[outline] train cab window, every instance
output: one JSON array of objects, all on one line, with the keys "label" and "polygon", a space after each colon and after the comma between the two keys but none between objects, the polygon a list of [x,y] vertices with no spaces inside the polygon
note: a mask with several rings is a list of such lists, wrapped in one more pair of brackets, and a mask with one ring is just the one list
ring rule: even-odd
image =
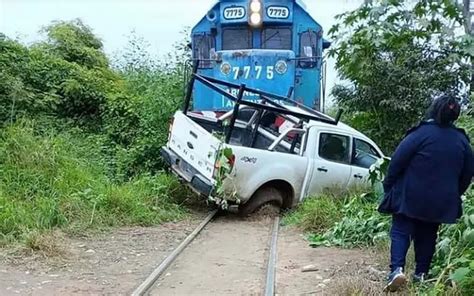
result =
[{"label": "train cab window", "polygon": [[215,39],[211,35],[207,34],[203,34],[199,35],[193,35],[193,58],[199,60],[199,68],[212,68],[211,56],[211,52],[214,48],[215,51]]},{"label": "train cab window", "polygon": [[312,68],[316,67],[317,63],[318,55],[318,36],[316,32],[312,31],[308,31],[301,34],[300,45],[300,59],[299,66],[303,68]]},{"label": "train cab window", "polygon": [[223,30],[222,47],[223,50],[235,50],[252,49],[252,32],[247,28],[226,28]]},{"label": "train cab window", "polygon": [[265,28],[262,33],[262,44],[261,49],[285,50],[292,50],[292,30],[289,28]]}]

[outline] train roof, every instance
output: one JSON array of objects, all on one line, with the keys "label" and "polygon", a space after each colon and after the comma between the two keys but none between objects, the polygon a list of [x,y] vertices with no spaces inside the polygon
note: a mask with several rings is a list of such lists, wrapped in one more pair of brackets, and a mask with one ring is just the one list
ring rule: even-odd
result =
[{"label": "train roof", "polygon": [[[318,21],[316,21],[313,17],[307,10],[307,6],[304,0],[274,0],[272,1],[278,2],[282,2],[282,3],[286,2],[291,1],[303,9],[304,11],[309,17],[313,22],[319,26],[321,26]],[[237,1],[243,1],[241,0],[216,0],[212,6],[211,9],[215,7],[220,3],[231,3]],[[331,46],[331,42],[323,38],[324,49],[325,48],[327,48]],[[193,29],[193,31],[198,26],[199,22],[198,23]],[[206,18],[205,16],[201,19],[203,20]]]},{"label": "train roof", "polygon": [[[309,13],[307,10],[307,6],[304,0],[272,0],[275,2],[280,2],[284,3],[290,1],[296,4],[302,8],[305,12],[313,21],[315,23],[319,25],[320,25]],[[217,4],[222,3],[229,3],[237,1],[242,1],[240,0],[218,0],[212,5],[211,9],[215,7]]]},{"label": "train roof", "polygon": [[[304,1],[302,0],[291,0],[289,1],[293,1],[299,5],[303,8],[306,9],[307,7]],[[232,2],[236,0],[234,0],[219,0],[216,2]],[[288,0],[282,0],[279,2],[286,2],[290,0]],[[278,0],[273,0],[276,2],[278,2]]]}]

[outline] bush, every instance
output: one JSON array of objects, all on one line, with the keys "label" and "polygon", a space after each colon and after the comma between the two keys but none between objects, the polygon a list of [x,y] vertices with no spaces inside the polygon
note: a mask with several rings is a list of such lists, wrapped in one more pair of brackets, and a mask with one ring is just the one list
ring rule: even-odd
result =
[{"label": "bush", "polygon": [[0,123],[14,120],[16,116],[43,114],[53,114],[59,117],[93,121],[95,125],[100,124],[101,113],[106,107],[107,99],[111,93],[116,92],[120,83],[119,76],[110,69],[105,55],[98,40],[93,40],[90,30],[78,21],[56,23],[44,29],[50,38],[45,42],[35,44],[28,48],[15,41],[4,39],[0,39],[0,77],[2,81],[0,85]]},{"label": "bush", "polygon": [[96,139],[84,137],[79,130],[59,133],[49,130],[37,129],[34,121],[28,120],[21,121],[0,131],[0,232],[4,241],[23,239],[32,231],[44,231],[58,227],[70,230],[80,230],[107,226],[128,225],[150,225],[179,218],[184,215],[184,211],[172,197],[184,194],[179,183],[175,178],[163,174],[136,177],[129,182],[120,184],[112,182],[106,175],[106,169],[99,159],[100,153],[92,144]]},{"label": "bush", "polygon": [[348,111],[348,123],[364,132],[381,146],[387,153],[392,152],[405,132],[422,118],[433,97],[446,93],[466,98],[466,86],[471,78],[469,61],[472,57],[473,39],[459,34],[453,28],[463,26],[464,20],[462,10],[456,1],[444,1],[432,0],[418,1],[396,0],[392,1],[376,0],[366,1],[357,9],[343,13],[337,17],[338,23],[329,30],[329,35],[335,41],[328,54],[336,59],[336,68],[344,83],[333,88],[332,93],[338,105]]},{"label": "bush", "polygon": [[78,19],[69,22],[59,21],[44,28],[45,40],[28,47],[7,38],[0,38],[0,125],[14,123],[16,118],[24,116],[33,117],[48,115],[73,122],[73,126],[88,127],[88,132],[104,135],[103,148],[105,158],[108,163],[108,174],[118,180],[127,180],[144,173],[156,173],[164,167],[159,153],[160,148],[166,143],[169,119],[182,104],[184,85],[185,62],[189,56],[189,50],[180,44],[176,44],[176,51],[163,62],[156,61],[147,51],[143,40],[132,36],[129,47],[124,50],[123,57],[114,68],[110,66],[99,39],[93,35],[92,30]]},{"label": "bush", "polygon": [[324,245],[328,246],[332,245],[345,247],[366,246],[372,246],[381,241],[388,239],[388,230],[390,223],[390,219],[386,216],[382,216],[376,212],[377,203],[366,195],[355,195],[349,197],[347,202],[342,208],[340,216],[343,218],[337,220],[325,233],[321,234],[316,233],[311,235],[309,239],[312,246],[317,246]]},{"label": "bush", "polygon": [[343,201],[330,195],[321,195],[323,196],[308,198],[302,204],[298,206],[297,210],[285,217],[284,222],[287,224],[297,225],[307,232],[316,233],[323,233],[333,226],[338,221],[342,218],[342,213],[341,209],[343,205]]}]

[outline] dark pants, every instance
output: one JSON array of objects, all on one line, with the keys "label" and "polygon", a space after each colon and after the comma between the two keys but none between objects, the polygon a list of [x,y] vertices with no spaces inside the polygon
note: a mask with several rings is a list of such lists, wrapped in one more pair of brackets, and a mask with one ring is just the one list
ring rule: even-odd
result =
[{"label": "dark pants", "polygon": [[439,223],[430,223],[415,219],[413,219],[403,215],[393,215],[392,219],[391,238],[391,270],[393,271],[399,267],[405,268],[406,256],[412,239],[414,242],[416,268],[415,273],[418,274],[423,273],[427,274],[435,251],[438,230],[440,225]]}]

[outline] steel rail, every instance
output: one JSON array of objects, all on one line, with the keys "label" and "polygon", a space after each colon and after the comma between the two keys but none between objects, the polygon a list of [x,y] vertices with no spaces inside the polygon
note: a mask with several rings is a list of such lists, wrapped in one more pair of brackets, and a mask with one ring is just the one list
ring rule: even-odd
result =
[{"label": "steel rail", "polygon": [[269,253],[269,257],[267,266],[266,281],[264,295],[267,296],[275,296],[276,280],[276,276],[277,254],[277,249],[278,235],[280,219],[278,215],[274,220],[271,240]]},{"label": "steel rail", "polygon": [[166,257],[156,269],[133,291],[132,296],[140,296],[145,295],[158,279],[164,272],[174,261],[182,252],[194,239],[214,217],[218,211],[214,209],[203,221],[200,225],[196,227],[192,233],[188,236],[186,238],[170,255]]}]

